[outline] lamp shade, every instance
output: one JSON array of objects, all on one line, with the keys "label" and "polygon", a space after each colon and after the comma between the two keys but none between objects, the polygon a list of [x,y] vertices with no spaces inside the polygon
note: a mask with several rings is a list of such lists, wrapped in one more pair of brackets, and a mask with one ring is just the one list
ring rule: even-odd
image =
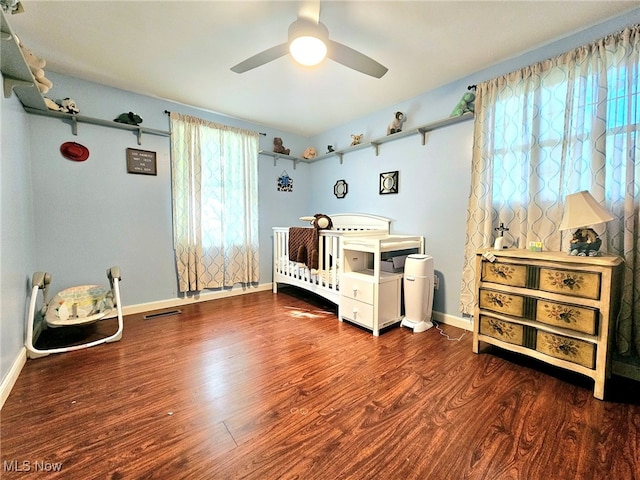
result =
[{"label": "lamp shade", "polygon": [[565,198],[564,214],[559,227],[560,230],[574,229],[591,226],[607,222],[614,219],[614,216],[606,209],[600,205],[588,191],[584,190],[579,192],[568,195]]}]

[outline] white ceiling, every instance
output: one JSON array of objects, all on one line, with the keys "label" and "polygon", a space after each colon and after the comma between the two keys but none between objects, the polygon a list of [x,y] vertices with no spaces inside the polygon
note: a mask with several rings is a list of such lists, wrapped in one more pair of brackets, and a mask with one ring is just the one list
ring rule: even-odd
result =
[{"label": "white ceiling", "polygon": [[311,136],[418,95],[638,7],[638,0],[560,1],[322,1],[320,7],[320,20],[328,27],[330,38],[368,55],[389,68],[389,72],[378,80],[328,60],[311,69],[298,66],[288,55],[244,74],[231,73],[230,67],[263,50],[287,41],[287,31],[305,2],[301,1],[39,1],[21,0],[26,12],[8,16],[9,23],[25,44],[47,61],[47,70],[193,106],[307,136]]}]

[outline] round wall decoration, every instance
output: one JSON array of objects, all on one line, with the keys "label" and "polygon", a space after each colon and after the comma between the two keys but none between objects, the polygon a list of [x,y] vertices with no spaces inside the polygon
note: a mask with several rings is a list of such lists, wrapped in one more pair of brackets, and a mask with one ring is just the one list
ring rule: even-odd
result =
[{"label": "round wall decoration", "polygon": [[348,191],[348,185],[346,181],[341,179],[336,182],[334,186],[334,194],[338,199],[343,198],[347,195]]}]

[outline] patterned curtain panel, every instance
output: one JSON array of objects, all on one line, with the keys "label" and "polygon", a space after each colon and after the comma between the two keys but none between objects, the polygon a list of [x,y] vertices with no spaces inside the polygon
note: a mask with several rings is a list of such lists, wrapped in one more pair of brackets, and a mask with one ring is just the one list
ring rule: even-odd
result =
[{"label": "patterned curtain panel", "polygon": [[467,233],[461,297],[461,312],[472,315],[475,303],[475,253],[478,248],[492,246],[498,225],[502,222],[510,229],[505,235],[505,245],[524,248],[532,241],[541,241],[547,251],[567,250],[573,232],[557,230],[563,213],[564,196],[582,190],[589,190],[597,200],[618,218],[604,225],[595,226],[603,241],[602,251],[622,256],[625,261],[622,306],[617,335],[619,352],[625,355],[640,352],[640,248],[638,240],[640,229],[640,145],[637,140],[640,127],[640,24],[557,57],[478,85],[476,93],[472,179],[467,216]]},{"label": "patterned curtain panel", "polygon": [[258,194],[258,134],[214,123],[186,115],[171,113],[171,145],[174,245],[180,292],[227,287],[239,283],[244,284],[257,282],[259,277]]}]

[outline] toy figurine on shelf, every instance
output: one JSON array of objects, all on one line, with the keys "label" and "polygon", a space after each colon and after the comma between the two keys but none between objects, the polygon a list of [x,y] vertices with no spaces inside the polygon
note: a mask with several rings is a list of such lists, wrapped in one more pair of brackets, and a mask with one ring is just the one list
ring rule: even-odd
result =
[{"label": "toy figurine on shelf", "polygon": [[406,117],[403,112],[397,111],[392,122],[389,125],[387,129],[387,136],[392,134],[401,132],[403,123],[406,121]]}]

